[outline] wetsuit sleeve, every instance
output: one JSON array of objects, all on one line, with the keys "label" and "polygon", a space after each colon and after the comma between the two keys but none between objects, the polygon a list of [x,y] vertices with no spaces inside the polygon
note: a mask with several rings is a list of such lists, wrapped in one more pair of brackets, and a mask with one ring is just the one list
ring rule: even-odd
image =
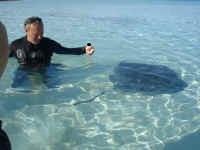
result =
[{"label": "wetsuit sleeve", "polygon": [[59,54],[69,54],[76,55],[80,55],[85,53],[85,47],[81,47],[71,48],[64,47],[60,44],[57,42],[53,40],[51,40],[49,41],[52,49],[54,53]]}]

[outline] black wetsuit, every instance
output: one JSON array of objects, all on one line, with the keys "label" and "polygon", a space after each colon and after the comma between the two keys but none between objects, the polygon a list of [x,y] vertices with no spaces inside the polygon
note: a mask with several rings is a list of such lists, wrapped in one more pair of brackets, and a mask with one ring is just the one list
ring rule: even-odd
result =
[{"label": "black wetsuit", "polygon": [[67,54],[80,55],[85,53],[85,49],[84,47],[72,48],[68,48],[64,47],[60,44],[55,41],[45,37],[43,37],[39,44],[35,45],[29,42],[26,37],[22,37],[22,38],[16,40],[11,43],[10,48],[11,54],[10,52],[10,57],[16,57],[20,66],[20,67],[31,68],[39,68],[47,66],[50,64],[53,53],[62,54]]}]

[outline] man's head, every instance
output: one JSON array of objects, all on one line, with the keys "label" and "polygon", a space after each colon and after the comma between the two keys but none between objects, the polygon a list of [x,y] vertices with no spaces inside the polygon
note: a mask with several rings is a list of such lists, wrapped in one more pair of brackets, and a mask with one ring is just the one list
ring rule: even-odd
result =
[{"label": "man's head", "polygon": [[0,22],[0,78],[6,66],[8,57],[8,40],[5,26]]},{"label": "man's head", "polygon": [[26,33],[27,39],[27,40],[33,44],[37,44],[40,43],[41,38],[42,40],[43,34],[43,23],[41,18],[37,17],[30,17],[26,19],[24,23],[24,28]]}]

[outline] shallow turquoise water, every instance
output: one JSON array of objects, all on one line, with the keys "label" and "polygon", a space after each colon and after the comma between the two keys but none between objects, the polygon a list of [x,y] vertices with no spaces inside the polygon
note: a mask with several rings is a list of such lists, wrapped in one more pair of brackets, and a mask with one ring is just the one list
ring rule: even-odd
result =
[{"label": "shallow turquoise water", "polygon": [[[61,65],[53,65],[49,68],[47,81],[53,88],[44,83],[41,75],[35,74],[31,77],[31,81],[28,85],[17,88],[11,88],[18,64],[14,59],[10,59],[7,68],[0,85],[0,117],[4,122],[4,128],[10,136],[14,150],[36,150],[97,149],[113,150],[118,149],[141,149],[162,150],[169,141],[176,141],[187,135],[200,129],[200,103],[199,99],[200,93],[200,62],[199,58],[200,52],[200,17],[200,5],[198,1],[190,2],[186,1],[166,2],[162,1],[148,2],[109,2],[93,2],[86,4],[82,2],[48,1],[43,2],[28,0],[27,1],[5,2],[0,2],[0,19],[6,24],[10,41],[23,35],[23,22],[25,18],[34,15],[41,16],[45,23],[45,35],[54,39],[69,47],[81,46],[89,41],[95,45],[96,51],[92,57],[84,56],[54,55],[52,64],[63,64]],[[139,71],[130,66],[120,67],[122,62],[127,62],[137,67],[143,66]],[[178,80],[184,81],[185,86],[175,86],[171,86]],[[168,76],[168,72],[177,74],[177,80],[173,80],[175,76]],[[163,72],[159,72],[158,66],[165,66]],[[119,69],[128,69],[127,73]],[[138,88],[134,86],[146,85]],[[127,90],[126,85],[131,85]],[[129,71],[134,72],[130,76]],[[158,90],[164,87],[164,91]],[[146,68],[145,64],[151,65]],[[86,103],[78,103],[83,101]]]}]

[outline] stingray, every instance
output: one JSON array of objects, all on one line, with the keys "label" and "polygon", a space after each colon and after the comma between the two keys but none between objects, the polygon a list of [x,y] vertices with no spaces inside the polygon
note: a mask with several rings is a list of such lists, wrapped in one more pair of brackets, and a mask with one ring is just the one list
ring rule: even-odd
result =
[{"label": "stingray", "polygon": [[126,92],[142,92],[147,93],[158,94],[173,93],[181,91],[187,86],[186,82],[185,82],[180,78],[176,72],[166,66],[162,65],[157,65],[145,64],[126,62],[120,62],[114,69],[114,73],[109,76],[110,80],[113,84],[114,88]]},{"label": "stingray", "polygon": [[200,146],[200,130],[199,130],[195,132],[190,134],[183,137],[178,141],[172,141],[165,144],[165,146],[164,150],[188,150],[190,149],[195,150],[199,150]]}]

